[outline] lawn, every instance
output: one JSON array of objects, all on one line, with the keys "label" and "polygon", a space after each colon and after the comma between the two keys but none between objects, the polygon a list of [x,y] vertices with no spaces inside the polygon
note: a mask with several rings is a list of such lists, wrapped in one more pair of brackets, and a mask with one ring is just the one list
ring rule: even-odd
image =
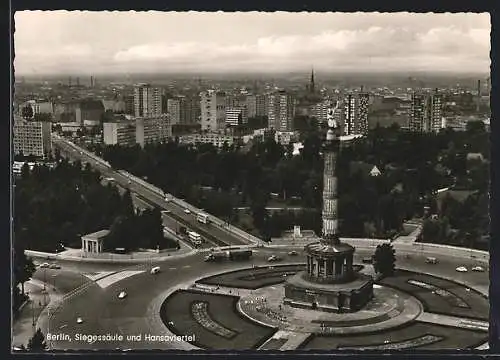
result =
[{"label": "lawn", "polygon": [[[238,312],[236,308],[237,297],[193,291],[179,290],[168,297],[162,305],[160,314],[163,322],[174,333],[178,335],[194,335],[196,339],[194,345],[207,349],[233,349],[237,350],[256,349],[275,333],[276,329],[257,324],[252,322]],[[212,326],[207,326],[207,319],[200,323],[200,316],[196,316],[198,322],[193,315],[192,304],[207,303],[206,310]],[[220,329],[224,329],[232,336],[222,336]]]},{"label": "lawn", "polygon": [[[485,320],[489,320],[489,300],[478,292],[472,289],[468,292],[464,286],[448,280],[424,274],[420,274],[401,270],[397,270],[396,276],[383,279],[379,282],[380,284],[396,288],[411,294],[421,301],[424,305],[425,311],[439,314],[471,318],[476,319]],[[456,297],[456,299],[449,298],[438,293],[433,294],[433,291],[407,282],[410,280],[425,283],[444,290],[451,295]],[[458,306],[460,303],[466,303],[467,307]]]},{"label": "lawn", "polygon": [[281,283],[286,280],[285,274],[289,276],[305,269],[305,265],[301,264],[297,265],[281,265],[283,266],[274,265],[273,268],[265,267],[258,267],[228,272],[205,278],[197,281],[197,283],[212,285],[218,285],[228,287],[251,289],[256,289]]},{"label": "lawn", "polygon": [[370,347],[370,350],[387,350],[387,348],[398,349],[406,349],[418,347],[420,349],[461,349],[474,348],[487,341],[488,336],[485,332],[462,329],[432,324],[413,322],[400,327],[376,333],[340,336],[312,335],[306,342],[301,345],[301,349],[357,349],[362,350],[363,347]]}]

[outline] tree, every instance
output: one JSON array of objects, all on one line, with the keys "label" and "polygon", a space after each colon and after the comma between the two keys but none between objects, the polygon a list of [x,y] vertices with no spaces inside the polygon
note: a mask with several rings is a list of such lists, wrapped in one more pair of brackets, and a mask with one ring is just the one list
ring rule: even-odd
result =
[{"label": "tree", "polygon": [[17,286],[20,282],[22,289],[22,294],[24,294],[24,283],[30,279],[35,271],[35,266],[31,258],[26,257],[24,250],[25,250],[21,240],[19,239],[15,239],[14,244],[14,256],[13,265],[14,284]]},{"label": "tree", "polygon": [[47,347],[45,340],[45,337],[40,328],[39,327],[33,336],[29,341],[27,347],[28,351],[35,352],[45,351]]},{"label": "tree", "polygon": [[30,105],[26,105],[28,106],[23,107],[21,113],[22,117],[27,120],[32,119],[34,115],[34,113],[33,109]]},{"label": "tree", "polygon": [[375,252],[374,256],[373,261],[374,270],[378,273],[384,276],[390,276],[394,274],[395,270],[395,262],[396,260],[395,255],[395,251],[392,245],[393,244],[385,243],[384,244],[378,245]]}]

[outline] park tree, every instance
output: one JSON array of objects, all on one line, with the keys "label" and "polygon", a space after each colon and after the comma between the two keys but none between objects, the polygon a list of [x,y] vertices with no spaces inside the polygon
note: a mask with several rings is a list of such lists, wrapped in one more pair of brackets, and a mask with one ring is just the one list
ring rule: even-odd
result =
[{"label": "park tree", "polygon": [[392,245],[388,243],[377,245],[374,256],[373,261],[374,270],[378,273],[384,276],[392,276],[395,271],[395,262],[396,260],[395,255],[395,251]]},{"label": "park tree", "polygon": [[14,283],[16,287],[18,283],[21,284],[22,293],[24,296],[24,283],[30,279],[35,271],[35,266],[31,258],[28,258],[25,254],[25,250],[22,241],[19,239],[15,239],[14,243],[13,256],[13,267]]},{"label": "park tree", "polygon": [[44,351],[48,348],[45,341],[45,337],[40,328],[37,329],[37,330],[29,341],[27,347],[28,351],[33,352],[39,352]]},{"label": "park tree", "polygon": [[24,119],[29,120],[33,118],[34,114],[33,107],[32,109],[31,105],[27,105],[23,107],[21,111],[21,115]]}]

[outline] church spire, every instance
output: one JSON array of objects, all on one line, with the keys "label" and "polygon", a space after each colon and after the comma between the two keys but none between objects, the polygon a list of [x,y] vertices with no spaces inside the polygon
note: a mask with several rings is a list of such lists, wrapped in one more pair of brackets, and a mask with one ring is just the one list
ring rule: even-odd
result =
[{"label": "church spire", "polygon": [[309,89],[311,93],[314,93],[315,91],[315,85],[314,74],[314,70],[312,67],[311,73],[310,84]]}]

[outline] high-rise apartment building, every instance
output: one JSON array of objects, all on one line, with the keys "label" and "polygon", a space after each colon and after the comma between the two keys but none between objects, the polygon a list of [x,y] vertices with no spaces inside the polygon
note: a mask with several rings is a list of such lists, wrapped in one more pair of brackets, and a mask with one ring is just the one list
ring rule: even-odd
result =
[{"label": "high-rise apartment building", "polygon": [[151,117],[158,116],[162,114],[162,90],[159,88],[153,87],[149,84],[143,84],[138,84],[134,86],[134,115],[137,117]]},{"label": "high-rise apartment building", "polygon": [[437,91],[432,94],[428,94],[420,92],[414,92],[411,97],[411,101],[409,111],[409,117],[408,130],[414,132],[438,132],[443,126],[443,98],[441,93],[440,95]]},{"label": "high-rise apartment building", "polygon": [[167,99],[167,111],[170,116],[171,124],[176,124],[189,125],[197,123],[199,118],[199,102],[194,99],[188,97],[182,96],[178,96],[176,97]]},{"label": "high-rise apartment building", "polygon": [[277,131],[293,131],[293,121],[295,114],[296,99],[292,95],[288,94],[284,91],[280,91],[269,95],[268,110],[268,128],[271,128]]},{"label": "high-rise apartment building", "polygon": [[368,132],[368,117],[369,93],[354,93],[352,94],[347,94],[344,99],[344,135],[366,135]]},{"label": "high-rise apartment building", "polygon": [[241,125],[248,123],[248,114],[247,109],[248,108],[244,107],[239,106],[241,107],[227,107],[226,110],[226,125],[232,126],[236,126]]},{"label": "high-rise apartment building", "polygon": [[426,118],[427,108],[427,98],[425,94],[421,93],[413,93],[411,97],[411,101],[409,117],[409,121],[408,130],[414,132],[424,132],[424,126]]},{"label": "high-rise apartment building", "polygon": [[257,113],[257,96],[255,95],[248,95],[246,98],[246,104],[248,116],[250,118],[256,117]]},{"label": "high-rise apartment building", "polygon": [[14,118],[13,135],[13,142],[14,154],[19,155],[21,154],[27,156],[31,155],[43,158],[52,150],[51,135],[51,122],[28,121],[20,118]]},{"label": "high-rise apartment building", "polygon": [[438,94],[437,89],[434,93],[429,96],[428,119],[428,124],[427,131],[434,132],[439,132],[443,125],[443,98],[442,94]]},{"label": "high-rise apartment building", "polygon": [[225,112],[226,106],[226,99],[225,93],[214,90],[208,90],[200,94],[201,122],[201,130],[211,132],[216,132],[225,129],[225,120],[226,116]]}]

